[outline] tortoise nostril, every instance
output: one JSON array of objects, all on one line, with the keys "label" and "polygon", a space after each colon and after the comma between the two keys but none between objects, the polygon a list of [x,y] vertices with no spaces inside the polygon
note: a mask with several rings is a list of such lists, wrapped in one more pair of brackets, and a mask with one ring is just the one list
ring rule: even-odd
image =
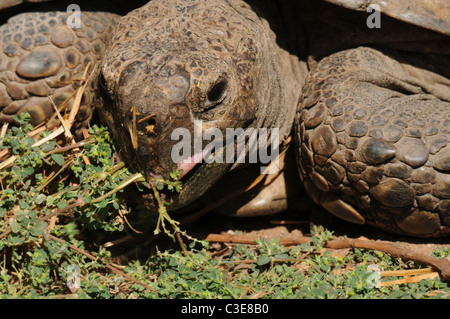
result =
[{"label": "tortoise nostril", "polygon": [[145,127],[145,132],[148,134],[155,134],[156,118],[155,120],[156,115],[154,114],[150,114],[138,120],[137,124],[139,124],[144,123]]},{"label": "tortoise nostril", "polygon": [[148,122],[146,128],[145,126],[146,133],[151,135],[154,134],[155,134],[155,129],[156,121],[152,120]]}]

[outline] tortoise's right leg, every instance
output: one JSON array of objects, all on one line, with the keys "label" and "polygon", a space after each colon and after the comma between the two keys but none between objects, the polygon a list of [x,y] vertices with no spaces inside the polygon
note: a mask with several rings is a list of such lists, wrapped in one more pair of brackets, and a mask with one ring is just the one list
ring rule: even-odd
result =
[{"label": "tortoise's right leg", "polygon": [[[55,116],[55,112],[47,96],[51,96],[58,108],[67,100],[66,106],[62,113],[71,109],[74,98],[73,94],[80,84],[80,80],[87,65],[90,64],[89,73],[93,70],[98,61],[102,58],[105,47],[118,15],[101,12],[81,12],[81,29],[71,28],[65,23],[70,13],[66,13],[64,8],[60,8],[65,11],[43,12],[29,12],[20,14],[10,18],[6,24],[0,26],[0,123],[14,123],[13,116],[25,111],[31,114],[31,123],[35,125]],[[92,108],[91,103],[93,98],[94,82],[92,81],[85,91],[75,124],[74,129],[86,126],[92,115]]]},{"label": "tortoise's right leg", "polygon": [[433,72],[400,62],[401,58],[394,58],[374,49],[361,47],[336,53],[320,61],[307,78],[300,109],[296,121],[296,139],[299,143],[299,169],[306,189],[314,201],[330,212],[345,220],[356,223],[367,223],[392,232],[425,237],[450,235],[450,80]]}]

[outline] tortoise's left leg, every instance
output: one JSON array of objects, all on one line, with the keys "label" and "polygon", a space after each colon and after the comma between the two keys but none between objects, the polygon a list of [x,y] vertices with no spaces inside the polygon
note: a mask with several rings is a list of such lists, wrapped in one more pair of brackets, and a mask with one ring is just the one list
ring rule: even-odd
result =
[{"label": "tortoise's left leg", "polygon": [[[38,11],[25,12],[9,18],[8,22],[0,26],[0,125],[4,123],[15,123],[15,116],[25,111],[31,115],[30,123],[36,125],[46,122],[52,126],[59,122],[54,110],[53,102],[62,114],[69,113],[75,101],[75,92],[79,87],[85,71],[89,66],[88,75],[93,72],[97,63],[102,59],[104,50],[114,26],[119,16],[108,12],[92,11],[83,11],[80,18],[80,28],[74,28],[67,22],[70,14],[66,12],[66,6],[55,1],[55,8],[51,7],[48,12],[43,8],[39,7]],[[80,107],[73,128],[76,135],[81,136],[82,128],[87,127],[92,115],[94,94],[95,90],[97,69],[83,94]]]},{"label": "tortoise's left leg", "polygon": [[423,237],[450,235],[450,80],[433,72],[409,65],[373,49],[361,47],[334,54],[322,60],[310,73],[306,82],[295,124],[299,167],[300,173],[307,191],[314,201],[335,215],[350,222],[371,224],[387,231]]}]

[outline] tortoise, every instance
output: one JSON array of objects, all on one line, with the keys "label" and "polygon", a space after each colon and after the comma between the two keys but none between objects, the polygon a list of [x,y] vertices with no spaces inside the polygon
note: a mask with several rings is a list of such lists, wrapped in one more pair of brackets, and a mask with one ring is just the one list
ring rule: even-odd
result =
[{"label": "tortoise", "polygon": [[[77,117],[76,132],[87,126],[95,113],[108,126],[129,165],[146,176],[149,188],[159,177],[167,179],[174,170],[181,169],[179,178],[184,184],[182,191],[164,193],[170,210],[183,212],[201,203],[214,201],[244,184],[244,180],[259,170],[259,166],[233,161],[206,161],[206,156],[215,156],[229,148],[235,156],[238,148],[209,146],[212,138],[204,140],[181,160],[173,161],[173,151],[179,141],[173,138],[175,129],[185,129],[190,134],[203,134],[210,130],[225,134],[227,129],[268,129],[262,147],[283,150],[289,137],[293,140],[281,164],[285,164],[278,174],[268,175],[266,183],[248,196],[229,202],[226,214],[239,216],[272,213],[295,207],[303,188],[313,202],[339,218],[357,224],[369,224],[391,233],[422,237],[448,236],[450,231],[450,5],[444,0],[383,1],[343,0],[306,1],[178,0],[154,0],[147,3],[130,0],[126,7],[114,7],[119,3],[79,2],[80,16],[74,11],[66,12],[68,2],[12,6],[19,1],[2,1],[3,18],[0,30],[0,122],[12,122],[15,114],[28,110],[35,124],[52,117],[53,111],[47,96],[51,95],[58,106],[67,99],[70,110],[72,93],[79,85],[78,79],[88,64],[94,72]],[[249,136],[240,141],[248,155],[253,149]],[[140,198],[150,209],[154,204],[150,192]],[[72,27],[80,17],[81,28]]]}]

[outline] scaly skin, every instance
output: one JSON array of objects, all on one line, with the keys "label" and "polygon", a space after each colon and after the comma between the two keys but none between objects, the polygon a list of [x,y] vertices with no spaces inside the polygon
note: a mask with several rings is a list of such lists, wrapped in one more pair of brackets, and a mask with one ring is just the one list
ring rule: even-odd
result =
[{"label": "scaly skin", "polygon": [[448,141],[450,130],[450,81],[444,77],[399,62],[401,57],[396,60],[375,50],[362,47],[337,53],[324,59],[309,73],[295,127],[299,153],[299,169],[307,191],[314,201],[330,212],[346,220],[357,223],[368,223],[389,231],[424,237],[450,234],[450,147]]},{"label": "scaly skin", "polygon": [[[81,79],[86,66],[90,63],[89,71],[93,70],[98,61],[102,59],[106,44],[115,22],[119,16],[108,13],[93,13],[87,12],[81,16],[81,22],[85,27],[81,29],[69,29],[66,24],[67,14],[63,12],[46,12],[42,13],[23,13],[9,19],[8,23],[0,26],[0,41],[2,49],[0,53],[0,122],[13,122],[14,115],[26,111],[32,115],[32,124],[39,124],[54,115],[54,110],[47,96],[51,96],[58,108],[66,99],[70,98],[65,109],[61,113],[71,109],[73,101],[72,94],[80,82],[75,79]],[[92,84],[85,92],[77,119],[76,130],[88,124],[92,114],[92,105],[94,88]]]}]

